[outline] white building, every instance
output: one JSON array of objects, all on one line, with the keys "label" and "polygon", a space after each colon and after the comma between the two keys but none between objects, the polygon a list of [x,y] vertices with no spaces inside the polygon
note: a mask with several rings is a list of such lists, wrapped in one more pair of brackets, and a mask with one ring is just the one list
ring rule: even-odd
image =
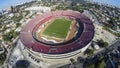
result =
[{"label": "white building", "polygon": [[35,12],[43,12],[43,13],[51,11],[51,8],[50,7],[40,6],[32,6],[34,7],[29,7],[24,10],[29,10]]}]

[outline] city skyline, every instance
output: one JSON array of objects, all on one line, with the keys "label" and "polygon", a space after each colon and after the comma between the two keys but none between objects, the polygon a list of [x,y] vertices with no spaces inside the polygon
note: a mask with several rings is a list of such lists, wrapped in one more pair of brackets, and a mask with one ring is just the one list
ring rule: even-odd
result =
[{"label": "city skyline", "polygon": [[[0,11],[3,9],[7,9],[8,7],[12,5],[13,6],[21,4],[27,2],[34,1],[32,0],[0,0],[0,4],[1,2],[0,7]],[[110,1],[106,0],[89,0],[91,1],[98,2],[111,5],[115,6],[120,8],[120,0],[108,0]]]},{"label": "city skyline", "polygon": [[27,2],[34,1],[32,0],[0,0],[0,12],[2,9],[6,9],[10,6],[14,6]]},{"label": "city skyline", "polygon": [[120,0],[90,0],[92,1],[102,3],[112,5],[120,8]]}]

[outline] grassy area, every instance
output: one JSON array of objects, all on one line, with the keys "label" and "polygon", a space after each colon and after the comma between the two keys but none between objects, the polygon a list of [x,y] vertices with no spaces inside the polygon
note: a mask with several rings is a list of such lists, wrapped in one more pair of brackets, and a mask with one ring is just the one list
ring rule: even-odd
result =
[{"label": "grassy area", "polygon": [[57,18],[59,19],[56,19],[52,22],[54,23],[52,23],[47,27],[43,33],[43,35],[52,36],[58,38],[66,38],[68,32],[71,24],[73,22],[70,20],[65,19],[61,18]]}]

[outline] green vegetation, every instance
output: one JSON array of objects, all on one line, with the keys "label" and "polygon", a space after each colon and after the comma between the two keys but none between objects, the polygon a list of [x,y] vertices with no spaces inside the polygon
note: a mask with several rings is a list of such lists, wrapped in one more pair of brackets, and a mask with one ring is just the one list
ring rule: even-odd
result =
[{"label": "green vegetation", "polygon": [[101,60],[98,64],[98,68],[105,68],[106,64],[105,64],[104,60]]},{"label": "green vegetation", "polygon": [[21,24],[22,23],[16,23],[16,28],[18,28]]},{"label": "green vegetation", "polygon": [[[104,60],[104,56],[102,55],[100,56],[99,56],[93,59],[89,60],[85,63],[85,68],[105,68],[106,65]],[[92,60],[93,60],[93,61],[92,62]]]},{"label": "green vegetation", "polygon": [[90,65],[86,65],[86,68],[95,68],[95,64],[88,64]]},{"label": "green vegetation", "polygon": [[7,29],[6,25],[2,25],[2,31],[5,31]]},{"label": "green vegetation", "polygon": [[23,17],[24,16],[20,16],[16,18],[15,21],[19,22]]},{"label": "green vegetation", "polygon": [[75,62],[75,61],[72,57],[70,60],[72,63]]},{"label": "green vegetation", "polygon": [[6,58],[6,54],[5,53],[1,53],[0,56],[0,64],[1,66],[4,62]]},{"label": "green vegetation", "polygon": [[84,6],[83,8],[81,3],[80,5],[75,5],[77,6],[72,7],[72,10],[78,11],[82,13],[84,9],[86,9]]},{"label": "green vegetation", "polygon": [[30,11],[27,10],[22,12],[26,14],[23,16],[28,16],[26,15],[30,14]]},{"label": "green vegetation", "polygon": [[[69,9],[81,12],[81,13],[85,10],[89,10],[94,8],[99,10],[100,9],[100,5],[93,3],[95,4],[83,2],[78,2],[72,1],[72,3],[64,3],[64,2],[58,5],[53,9],[51,10],[57,10],[55,9],[61,10],[65,10]],[[55,4],[56,4],[56,3],[55,2]]]},{"label": "green vegetation", "polygon": [[108,45],[108,43],[103,41],[102,38],[101,40],[97,40],[99,41],[97,42],[100,47],[107,47]]},{"label": "green vegetation", "polygon": [[71,20],[68,20],[61,18],[57,19],[55,19],[45,30],[43,33],[43,35],[51,36],[59,38],[66,38],[68,32],[71,24]]},{"label": "green vegetation", "polygon": [[110,52],[114,50],[114,48],[108,48],[110,49],[106,48],[105,53],[105,54]]},{"label": "green vegetation", "polygon": [[88,49],[83,53],[86,54],[89,56],[92,56],[94,54],[94,50],[92,49]]},{"label": "green vegetation", "polygon": [[118,25],[120,29],[120,24],[118,24]]},{"label": "green vegetation", "polygon": [[31,12],[29,11],[25,10],[23,11],[19,11],[19,14],[18,12],[14,13],[14,15],[15,16],[11,17],[11,21],[12,20],[15,22],[20,22],[21,19],[24,19],[22,18],[26,16]]},{"label": "green vegetation", "polygon": [[11,30],[10,32],[3,34],[2,35],[4,41],[9,41],[9,42],[13,39],[11,38],[16,38],[19,34],[20,33],[13,31],[15,30]]},{"label": "green vegetation", "polygon": [[68,8],[66,7],[62,4],[61,3],[58,7],[57,5],[55,9],[64,10],[66,10]]},{"label": "green vegetation", "polygon": [[22,15],[17,17],[15,16],[13,16],[12,19],[13,20],[16,22],[18,22],[24,17]]}]

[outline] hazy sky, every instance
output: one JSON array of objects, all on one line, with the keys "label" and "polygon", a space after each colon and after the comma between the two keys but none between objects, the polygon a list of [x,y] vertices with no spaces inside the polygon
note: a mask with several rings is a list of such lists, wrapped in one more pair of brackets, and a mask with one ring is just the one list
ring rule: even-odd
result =
[{"label": "hazy sky", "polygon": [[[0,10],[3,9],[5,9],[9,6],[14,5],[12,6],[19,4],[30,1],[33,1],[31,0],[0,0]],[[100,2],[109,4],[114,5],[118,7],[120,7],[120,0],[90,0],[93,1]]]},{"label": "hazy sky", "polygon": [[16,5],[26,2],[33,1],[31,0],[0,0],[0,10],[3,9],[5,9],[9,6],[14,5],[12,6]]},{"label": "hazy sky", "polygon": [[120,0],[90,0],[92,1],[104,3],[116,6],[120,8]]}]

